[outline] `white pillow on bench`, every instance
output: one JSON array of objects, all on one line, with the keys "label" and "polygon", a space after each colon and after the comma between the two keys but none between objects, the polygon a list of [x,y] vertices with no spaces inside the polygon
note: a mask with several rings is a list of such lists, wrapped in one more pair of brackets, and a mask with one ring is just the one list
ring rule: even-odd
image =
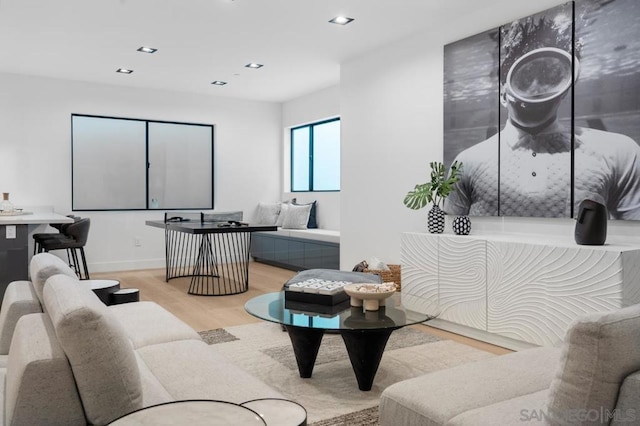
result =
[{"label": "white pillow on bench", "polygon": [[307,229],[307,226],[312,205],[298,205],[290,204],[286,210],[286,214],[283,221],[282,227],[286,229]]}]

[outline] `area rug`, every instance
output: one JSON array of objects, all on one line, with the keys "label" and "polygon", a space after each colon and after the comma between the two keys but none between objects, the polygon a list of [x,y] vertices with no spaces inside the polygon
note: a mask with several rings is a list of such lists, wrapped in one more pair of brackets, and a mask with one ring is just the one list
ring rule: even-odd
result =
[{"label": "area rug", "polygon": [[465,363],[487,358],[495,355],[449,340],[442,340],[414,328],[403,328],[392,333],[382,359],[371,391],[363,392],[358,390],[356,379],[340,335],[326,334],[323,339],[314,369],[312,378],[304,379],[299,377],[288,334],[277,324],[264,322],[201,332],[213,350],[223,354],[232,362],[248,371],[276,389],[286,397],[304,405],[308,414],[308,423],[313,426],[364,425],[377,425],[377,408],[381,392],[390,385],[402,380]]}]

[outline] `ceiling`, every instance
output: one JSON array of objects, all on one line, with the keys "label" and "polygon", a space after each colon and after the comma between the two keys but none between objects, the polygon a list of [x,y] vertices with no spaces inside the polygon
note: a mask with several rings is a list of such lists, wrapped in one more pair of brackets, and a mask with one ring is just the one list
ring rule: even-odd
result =
[{"label": "ceiling", "polygon": [[[170,90],[254,100],[281,102],[339,83],[340,63],[453,18],[463,10],[469,13],[487,4],[477,0],[55,0],[0,0],[0,72],[6,72],[127,86]],[[329,20],[338,15],[345,15],[356,20],[345,26],[330,24]],[[141,45],[159,49],[154,55],[136,52]],[[260,69],[248,69],[243,66],[251,61],[265,65]],[[115,73],[119,67],[135,70],[129,75]],[[223,86],[212,86],[214,79],[228,82]]]}]

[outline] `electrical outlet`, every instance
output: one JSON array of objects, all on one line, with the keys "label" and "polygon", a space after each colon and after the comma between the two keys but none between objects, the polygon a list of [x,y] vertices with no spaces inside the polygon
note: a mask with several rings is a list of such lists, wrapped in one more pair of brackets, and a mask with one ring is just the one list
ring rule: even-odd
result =
[{"label": "electrical outlet", "polygon": [[16,226],[14,225],[10,225],[6,226],[6,239],[16,239]]},{"label": "electrical outlet", "polygon": [[139,247],[141,246],[141,238],[139,237],[135,237],[134,240],[134,246]]}]

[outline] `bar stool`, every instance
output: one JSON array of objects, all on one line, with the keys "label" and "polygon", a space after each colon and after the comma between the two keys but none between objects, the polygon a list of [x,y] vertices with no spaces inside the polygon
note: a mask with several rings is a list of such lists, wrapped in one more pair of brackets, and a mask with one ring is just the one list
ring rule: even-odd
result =
[{"label": "bar stool", "polygon": [[[48,252],[54,250],[67,250],[69,261],[73,263],[74,270],[80,279],[90,279],[85,256],[84,247],[87,241],[90,227],[90,218],[82,218],[66,227],[64,234],[54,237],[43,239],[39,245],[39,252]],[[77,250],[80,252],[84,273],[84,278],[79,266]]]},{"label": "bar stool", "polygon": [[[58,238],[66,234],[66,228],[72,224],[66,223],[64,224],[51,224],[49,225],[59,231],[56,233],[38,233],[33,235],[34,243],[34,249],[33,254],[43,251],[39,249],[41,242],[47,239],[54,238]],[[66,216],[75,220],[73,221],[75,222],[82,218],[72,214]]]}]

